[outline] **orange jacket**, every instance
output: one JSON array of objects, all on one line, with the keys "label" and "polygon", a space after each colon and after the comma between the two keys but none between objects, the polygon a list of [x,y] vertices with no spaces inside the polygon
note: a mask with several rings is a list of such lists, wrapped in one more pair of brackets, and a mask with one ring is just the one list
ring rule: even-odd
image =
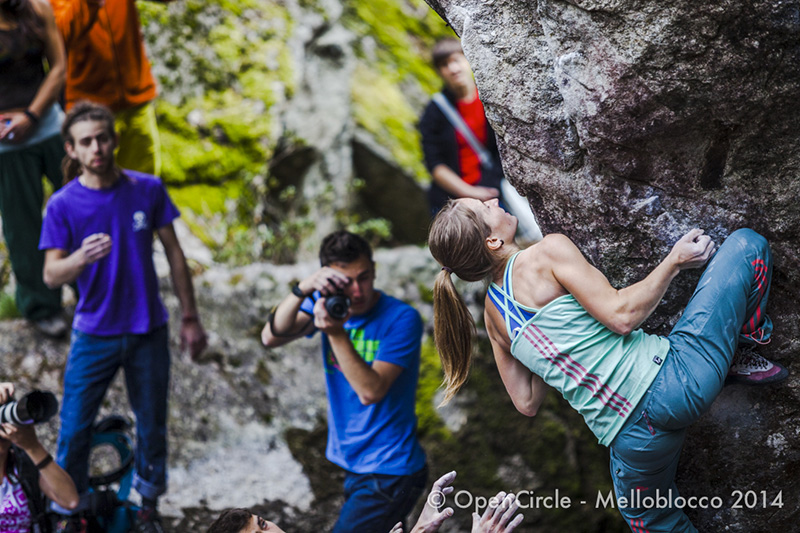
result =
[{"label": "orange jacket", "polygon": [[155,98],[157,93],[156,84],[145,52],[135,0],[106,0],[102,6],[95,0],[50,0],[53,7],[58,27],[64,38],[68,55],[66,89],[66,101],[68,110],[77,101],[85,99],[106,105],[114,111],[119,111],[149,102]]}]

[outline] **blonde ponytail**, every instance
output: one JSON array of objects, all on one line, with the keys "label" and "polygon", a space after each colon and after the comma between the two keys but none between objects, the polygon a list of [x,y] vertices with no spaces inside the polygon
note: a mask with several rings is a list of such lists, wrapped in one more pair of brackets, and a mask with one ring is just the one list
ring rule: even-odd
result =
[{"label": "blonde ponytail", "polygon": [[441,361],[444,374],[445,396],[441,405],[448,403],[468,379],[472,357],[472,341],[476,331],[474,320],[467,306],[458,292],[451,278],[451,274],[443,269],[435,279],[433,291],[434,317],[434,340]]},{"label": "blonde ponytail", "polygon": [[448,403],[468,379],[472,357],[472,341],[476,331],[474,320],[468,308],[453,283],[450,272],[467,281],[479,281],[490,276],[497,260],[484,243],[491,231],[484,220],[474,211],[451,200],[436,216],[431,226],[428,243],[432,255],[444,268],[436,277],[433,290],[434,312],[434,341],[441,360],[444,375],[445,397],[441,405]]}]

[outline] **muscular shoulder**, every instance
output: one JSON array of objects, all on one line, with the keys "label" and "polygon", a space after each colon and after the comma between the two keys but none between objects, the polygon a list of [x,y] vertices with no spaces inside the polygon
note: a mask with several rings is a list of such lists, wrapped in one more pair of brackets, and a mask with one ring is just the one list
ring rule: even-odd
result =
[{"label": "muscular shoulder", "polygon": [[533,255],[548,261],[569,261],[576,253],[580,255],[580,252],[572,241],[566,236],[562,234],[554,233],[546,236],[538,243],[525,250],[522,255],[526,254]]},{"label": "muscular shoulder", "polygon": [[548,234],[542,241],[527,248],[519,255],[514,266],[513,280],[514,284],[513,290],[515,299],[521,304],[538,309],[544,306],[555,298],[567,293],[556,278],[555,272],[576,261],[580,258],[580,253],[574,245],[566,236],[559,234]]}]

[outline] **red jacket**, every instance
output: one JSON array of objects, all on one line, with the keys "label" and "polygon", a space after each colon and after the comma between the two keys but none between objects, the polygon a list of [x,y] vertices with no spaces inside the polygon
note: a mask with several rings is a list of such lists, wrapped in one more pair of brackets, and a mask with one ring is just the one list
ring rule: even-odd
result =
[{"label": "red jacket", "polygon": [[[57,24],[64,38],[68,59],[67,65],[66,100],[68,109],[77,101],[85,99],[106,105],[114,111],[119,111],[149,102],[156,97],[157,89],[144,48],[137,8],[134,0],[106,0],[103,6],[92,0],[50,0],[54,10]],[[157,0],[165,3],[172,0]]]}]

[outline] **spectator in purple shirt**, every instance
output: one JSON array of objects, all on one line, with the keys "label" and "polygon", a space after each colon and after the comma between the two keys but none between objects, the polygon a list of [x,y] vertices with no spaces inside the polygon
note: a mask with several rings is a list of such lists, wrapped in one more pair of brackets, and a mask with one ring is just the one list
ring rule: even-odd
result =
[{"label": "spectator in purple shirt", "polygon": [[57,461],[72,476],[81,495],[87,494],[90,429],[110,382],[120,367],[124,369],[130,402],[136,417],[137,439],[134,487],[143,497],[135,532],[163,532],[156,509],[158,497],[166,490],[167,441],[166,436],[167,398],[170,362],[168,348],[167,313],[159,297],[158,282],[152,259],[153,233],[157,234],[165,249],[175,289],[182,308],[180,339],[194,358],[206,347],[206,335],[199,321],[190,274],[171,221],[180,216],[158,177],[117,168],[113,152],[117,144],[112,113],[98,104],[80,103],[69,112],[62,128],[66,151],[64,176],[72,179],[52,196],[47,206],[39,248],[45,250],[44,281],[51,288],[77,281],[80,297],[75,313],[71,346],[66,368]]}]

